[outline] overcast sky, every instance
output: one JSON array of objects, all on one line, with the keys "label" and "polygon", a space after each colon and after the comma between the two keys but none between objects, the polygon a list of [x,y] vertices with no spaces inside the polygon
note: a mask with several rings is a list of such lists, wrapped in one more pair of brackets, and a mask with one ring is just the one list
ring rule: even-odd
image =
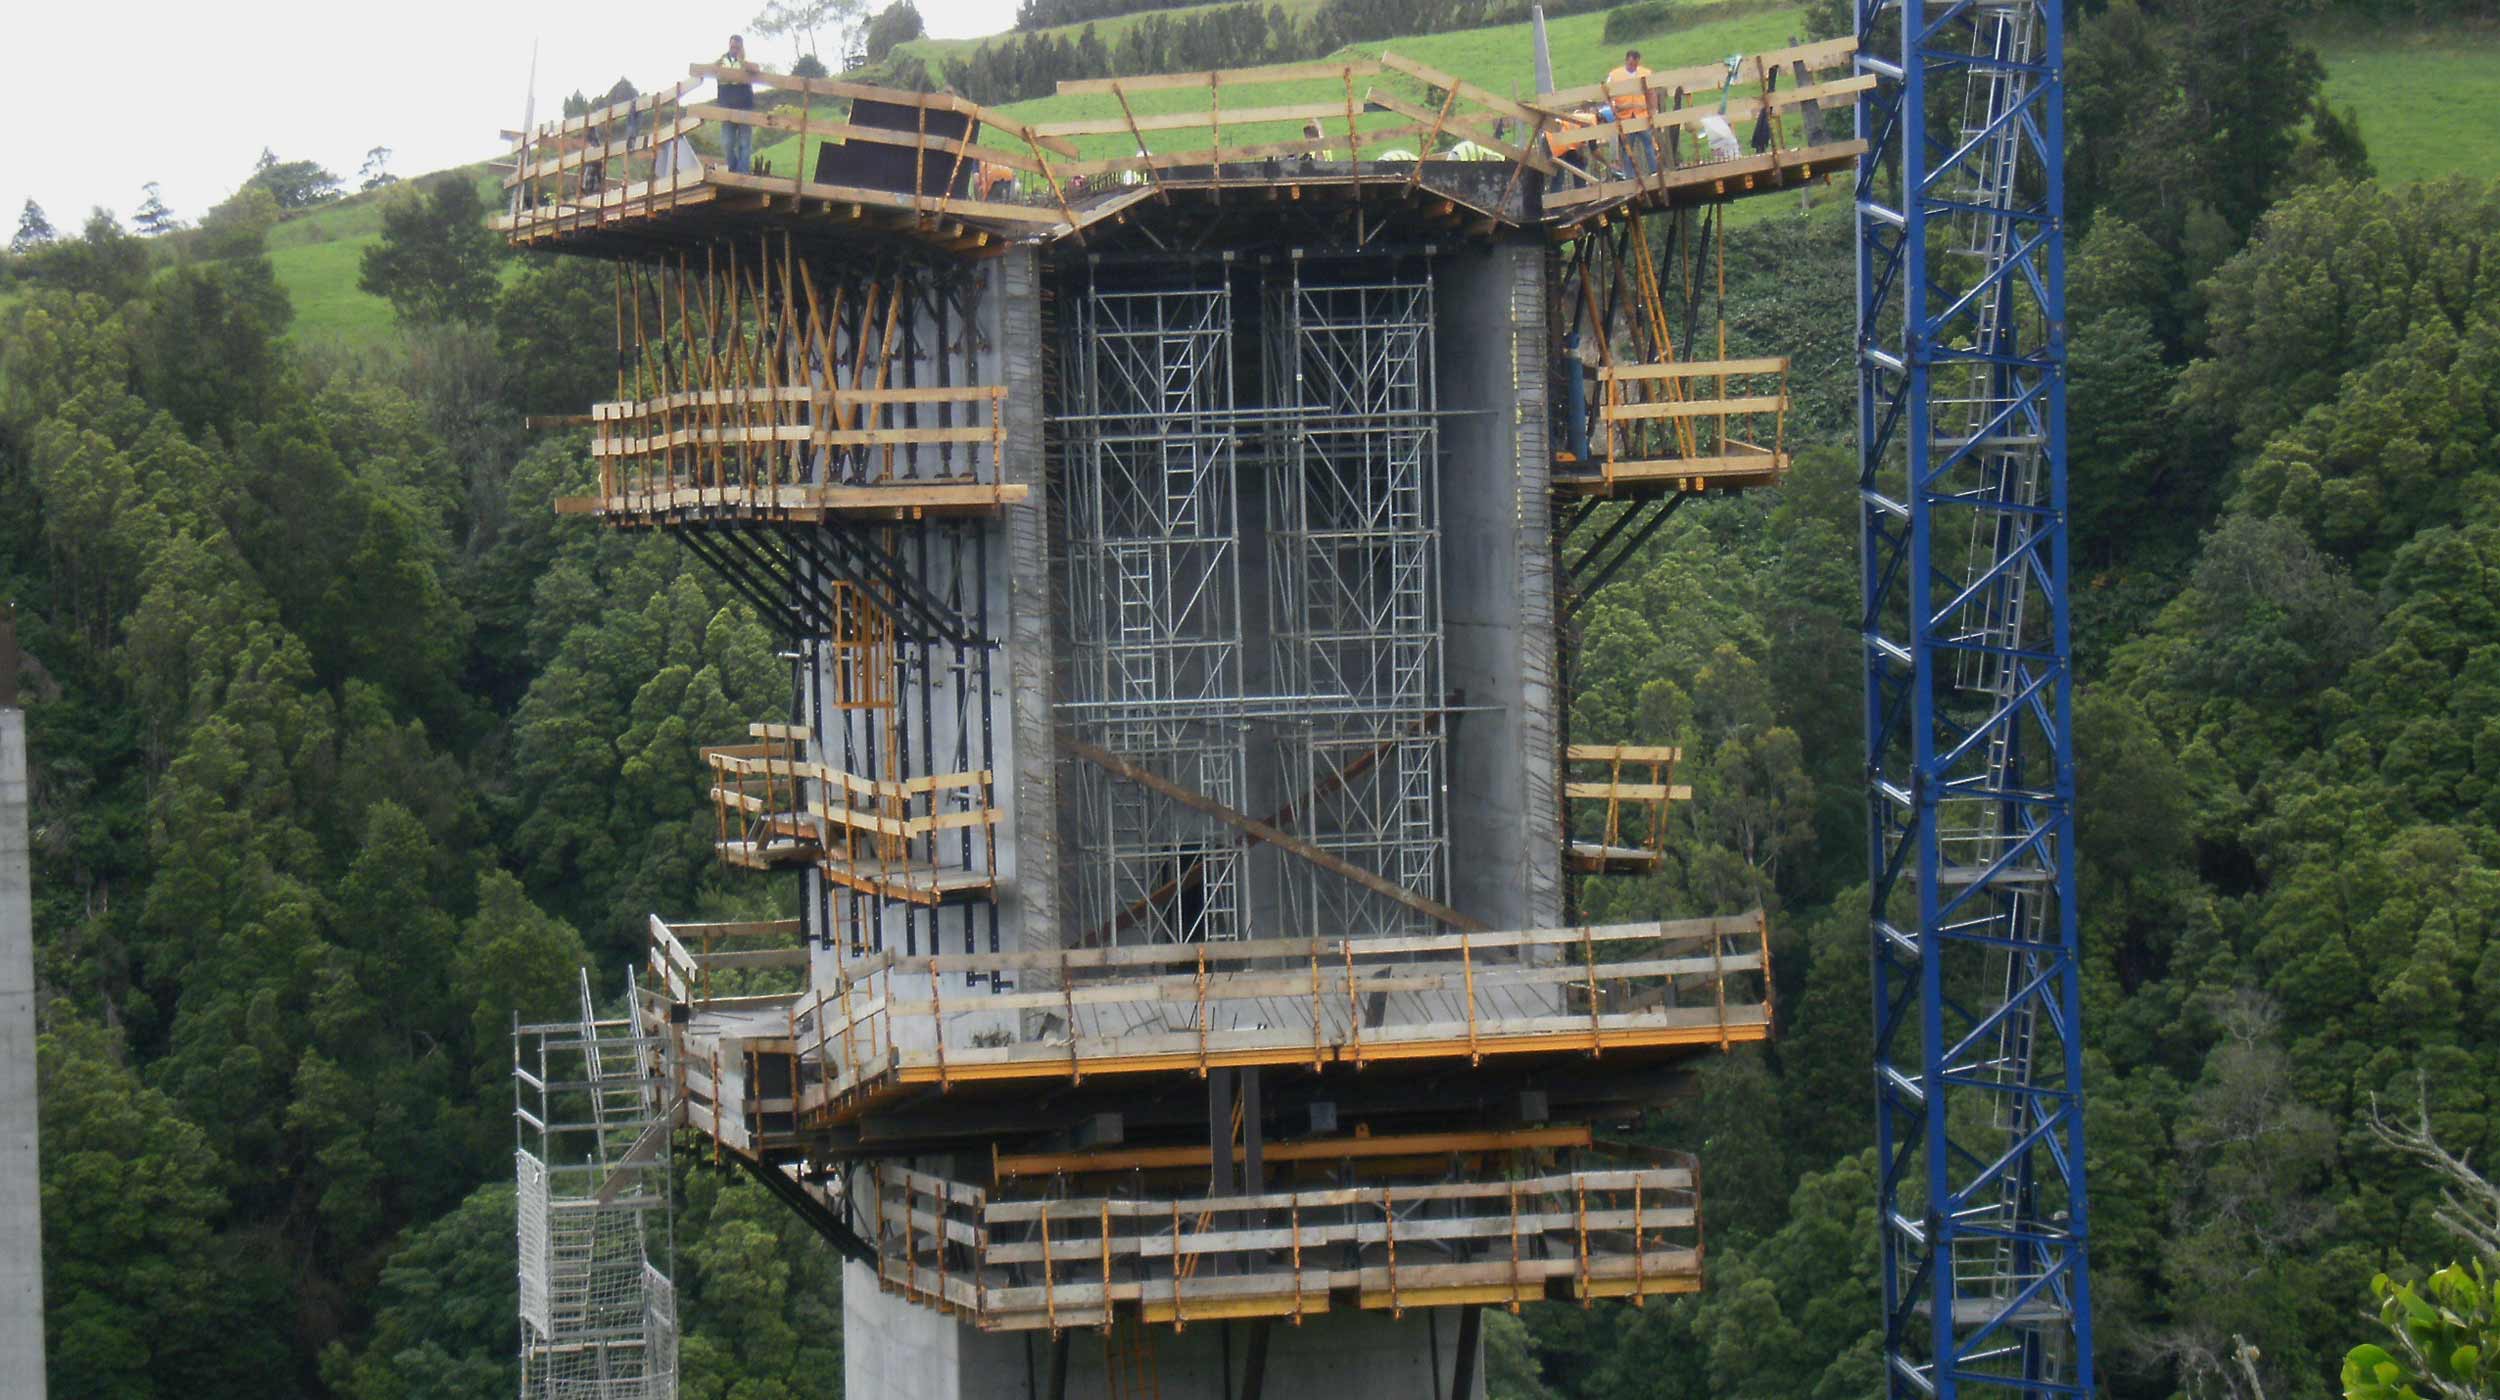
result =
[{"label": "overcast sky", "polygon": [[[124,10],[53,0],[0,0],[0,54],[7,54],[18,133],[0,156],[1,239],[29,196],[68,234],[99,204],[128,219],[152,179],[177,215],[190,222],[241,184],[264,145],[284,159],[311,158],[351,182],[369,147],[390,146],[393,171],[405,177],[488,157],[498,151],[497,131],[520,126],[529,94],[532,44],[537,43],[537,112],[547,117],[572,90],[599,93],[623,75],[645,90],[685,76],[686,64],[716,57],[730,32],[744,28],[763,0],[656,4],[643,0],[431,0],[379,4],[364,0],[246,0],[242,5],[146,0]],[[1011,25],[1016,0],[918,0],[930,32],[946,38],[995,33]],[[791,47],[749,38],[752,58],[786,67]]]}]

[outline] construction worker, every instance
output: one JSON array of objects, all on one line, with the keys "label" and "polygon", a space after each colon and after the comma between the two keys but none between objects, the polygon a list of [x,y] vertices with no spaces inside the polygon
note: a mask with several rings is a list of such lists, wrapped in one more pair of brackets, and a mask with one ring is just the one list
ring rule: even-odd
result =
[{"label": "construction worker", "polygon": [[[1618,122],[1645,119],[1650,113],[1650,104],[1646,86],[1651,72],[1642,66],[1639,50],[1627,50],[1623,65],[1608,73],[1605,85],[1612,113],[1606,120]],[[1657,174],[1658,164],[1653,133],[1645,128],[1623,134],[1621,138],[1626,157],[1624,167],[1627,175],[1638,173]],[[1639,154],[1645,164],[1645,171],[1635,170],[1632,156]]]},{"label": "construction worker", "polygon": [[1568,139],[1572,133],[1598,124],[1604,120],[1601,109],[1583,109],[1561,114],[1546,128],[1544,139],[1550,156],[1558,163],[1572,167],[1575,172],[1592,180],[1601,178],[1593,166],[1598,158],[1590,151],[1590,143],[1572,141]]},{"label": "construction worker", "polygon": [[[725,123],[724,146],[729,170],[737,175],[750,173],[752,147],[752,127],[741,123]],[[717,82],[717,105],[735,111],[750,112],[754,110],[754,93],[751,83],[723,78]],[[751,73],[757,68],[746,59],[742,36],[733,34],[729,39],[727,50],[718,62],[720,67]]]}]

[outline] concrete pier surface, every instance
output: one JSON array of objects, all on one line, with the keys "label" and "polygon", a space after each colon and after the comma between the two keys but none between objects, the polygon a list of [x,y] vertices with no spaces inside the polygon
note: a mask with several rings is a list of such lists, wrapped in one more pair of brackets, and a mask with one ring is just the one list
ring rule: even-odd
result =
[{"label": "concrete pier surface", "polygon": [[[23,709],[0,704],[0,1373],[11,1396],[42,1400],[46,1390],[42,1292],[41,1216],[36,1089],[36,1029],[32,937],[28,767]],[[14,677],[16,659],[14,643],[0,638],[0,661]]]}]

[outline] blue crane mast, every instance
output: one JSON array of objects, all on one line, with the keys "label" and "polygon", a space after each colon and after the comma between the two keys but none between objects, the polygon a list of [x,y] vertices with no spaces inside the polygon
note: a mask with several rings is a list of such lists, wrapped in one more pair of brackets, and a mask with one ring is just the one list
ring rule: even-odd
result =
[{"label": "blue crane mast", "polygon": [[1868,142],[1856,185],[1864,645],[1882,1274],[1889,1395],[2088,1395],[2093,1387],[2077,952],[2066,494],[2062,0],[1855,0],[1859,72],[1877,80],[1858,99],[1859,134]]}]

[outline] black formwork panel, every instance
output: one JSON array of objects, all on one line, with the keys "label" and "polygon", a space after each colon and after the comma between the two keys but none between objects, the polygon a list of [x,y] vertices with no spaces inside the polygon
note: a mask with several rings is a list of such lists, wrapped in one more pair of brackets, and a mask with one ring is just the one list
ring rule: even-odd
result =
[{"label": "black formwork panel", "polygon": [[[964,196],[979,166],[979,158],[933,147],[923,150],[869,139],[824,144],[819,149],[814,180],[820,183],[935,196]],[[974,141],[979,125],[967,114],[925,109],[903,104],[856,99],[848,119],[852,125],[962,143]]]}]

